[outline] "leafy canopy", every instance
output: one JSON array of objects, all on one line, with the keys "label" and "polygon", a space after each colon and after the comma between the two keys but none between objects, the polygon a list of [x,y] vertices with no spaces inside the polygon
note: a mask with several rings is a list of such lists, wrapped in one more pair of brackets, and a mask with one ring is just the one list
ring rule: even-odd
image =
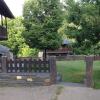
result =
[{"label": "leafy canopy", "polygon": [[24,5],[23,15],[24,19],[24,25],[26,30],[25,31],[23,34],[23,35],[25,39],[27,44],[31,47],[35,47],[41,49],[55,49],[59,47],[61,43],[61,37],[58,33],[58,30],[61,25],[62,19],[62,15],[61,17],[62,12],[60,2],[59,0],[28,0],[30,1],[26,1]]},{"label": "leafy canopy", "polygon": [[73,0],[66,0],[65,13],[66,11],[66,21],[65,19],[63,26],[61,26],[65,28],[63,28],[63,32],[67,34],[67,36],[71,38],[75,38],[77,42],[81,45],[86,41],[90,41],[92,43],[90,44],[95,44],[99,42],[100,40],[100,2],[97,0],[81,0],[80,2],[76,2]]}]

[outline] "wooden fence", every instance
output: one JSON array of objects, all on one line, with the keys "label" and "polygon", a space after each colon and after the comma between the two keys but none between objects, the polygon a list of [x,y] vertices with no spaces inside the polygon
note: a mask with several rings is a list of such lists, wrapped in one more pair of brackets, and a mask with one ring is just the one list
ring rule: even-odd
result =
[{"label": "wooden fence", "polygon": [[56,56],[56,59],[59,61],[68,60],[66,61],[71,60],[84,60],[86,56],[84,55],[69,55],[65,56]]},{"label": "wooden fence", "polygon": [[5,57],[2,57],[1,61],[0,59],[1,63],[0,64],[1,64],[0,68],[0,72],[3,73],[9,74],[12,73],[16,75],[21,75],[19,74],[23,75],[28,74],[26,75],[33,73],[40,73],[38,74],[43,73],[49,73],[50,75],[50,79],[52,84],[55,83],[56,83],[56,62],[55,57],[51,57],[47,60],[35,59],[22,59],[18,58],[13,60],[9,60]]},{"label": "wooden fence", "polygon": [[41,73],[45,72],[46,73],[50,72],[49,61],[41,61],[40,59],[38,60],[37,60],[33,59],[35,60],[31,59],[27,60],[15,59],[14,61],[10,60],[7,61],[6,69],[7,73],[29,73],[27,72],[31,73],[35,72],[36,74],[37,72]]},{"label": "wooden fence", "polygon": [[66,57],[62,59],[63,58],[59,58],[59,59],[56,57],[49,57],[49,59],[45,61],[44,60],[28,58],[26,59],[23,58],[23,59],[20,58],[12,60],[8,60],[6,57],[2,57],[0,61],[0,73],[7,73],[5,74],[13,73],[17,75],[21,74],[40,73],[49,73],[50,75],[50,79],[52,84],[56,83],[57,72],[56,71],[56,60],[58,61],[63,60],[67,61],[71,60],[75,61],[73,60],[84,60],[86,63],[86,74],[85,85],[88,87],[92,87],[93,85],[93,61],[95,61],[100,60],[100,56],[66,56]]},{"label": "wooden fence", "polygon": [[78,55],[70,55],[68,56],[56,57],[56,60],[59,61],[65,61],[63,60],[67,61],[74,60],[72,61],[79,60],[84,60],[86,63],[86,74],[85,77],[86,75],[85,84],[87,87],[93,87],[94,82],[93,81],[93,61],[96,61],[100,60],[100,56],[92,56]]}]

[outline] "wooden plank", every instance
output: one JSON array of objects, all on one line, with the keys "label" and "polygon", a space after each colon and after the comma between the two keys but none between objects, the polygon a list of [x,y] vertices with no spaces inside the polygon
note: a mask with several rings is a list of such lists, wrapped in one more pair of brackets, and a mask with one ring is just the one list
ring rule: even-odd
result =
[{"label": "wooden plank", "polygon": [[12,71],[13,73],[18,72],[18,67],[17,63],[18,65],[18,60],[16,58],[14,61],[14,65]]},{"label": "wooden plank", "polygon": [[56,60],[59,61],[68,61],[73,60],[71,61],[80,60],[85,60],[85,56],[81,56],[73,55],[69,55],[65,56],[56,56]]},{"label": "wooden plank", "polygon": [[56,68],[56,58],[54,57],[50,57],[49,60],[50,73],[50,76],[51,84],[55,84],[56,82],[57,73]]},{"label": "wooden plank", "polygon": [[25,58],[23,62],[24,66],[24,72],[27,72],[27,62]]},{"label": "wooden plank", "polygon": [[22,63],[21,59],[18,60],[19,64],[19,68],[20,72],[24,72],[22,71],[23,69],[22,65],[23,61]]},{"label": "wooden plank", "polygon": [[36,72],[37,68],[37,60],[35,58],[33,61],[33,71]]},{"label": "wooden plank", "polygon": [[100,56],[94,56],[94,60],[96,61],[100,60]]},{"label": "wooden plank", "polygon": [[32,59],[29,59],[29,72],[32,72]]},{"label": "wooden plank", "polygon": [[2,68],[2,72],[6,73],[7,71],[7,66],[6,68],[7,64],[6,66],[7,62],[7,60],[6,56],[2,56],[2,61],[1,59],[2,65],[1,63]]},{"label": "wooden plank", "polygon": [[85,60],[86,62],[86,79],[85,83],[87,87],[92,87],[93,85],[93,57],[89,56],[87,56]]},{"label": "wooden plank", "polygon": [[41,71],[43,67],[42,66],[42,62],[40,58],[38,61],[38,67],[37,71],[40,72],[41,72]]}]

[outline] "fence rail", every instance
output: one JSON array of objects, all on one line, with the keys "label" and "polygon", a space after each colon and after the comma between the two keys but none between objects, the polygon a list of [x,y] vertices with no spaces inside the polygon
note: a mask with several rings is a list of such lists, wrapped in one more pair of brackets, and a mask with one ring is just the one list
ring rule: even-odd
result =
[{"label": "fence rail", "polygon": [[56,70],[56,62],[55,57],[51,57],[47,60],[35,59],[30,58],[32,59],[28,58],[28,59],[21,58],[23,59],[19,58],[12,60],[10,60],[5,57],[2,57],[0,65],[1,65],[0,68],[0,73],[12,74],[19,75],[23,74],[24,75],[29,75],[35,73],[41,74],[42,73],[49,73],[51,82],[52,84],[56,82],[56,73],[57,75]]},{"label": "fence rail", "polygon": [[67,60],[84,60],[86,56],[84,55],[69,55],[65,56],[56,56],[56,60],[58,61]]},{"label": "fence rail", "polygon": [[71,55],[73,56],[59,57],[60,58],[56,57],[49,57],[49,59],[45,61],[43,60],[38,59],[26,58],[28,59],[21,58],[17,59],[19,58],[13,60],[9,60],[5,57],[2,57],[0,60],[0,73],[4,73],[13,74],[15,73],[17,75],[24,74],[28,73],[26,74],[29,75],[33,73],[49,73],[50,75],[50,79],[52,84],[55,83],[56,83],[57,72],[56,69],[56,61],[65,60],[65,61],[74,60],[72,61],[77,60],[84,60],[86,63],[86,77],[85,82],[86,86],[91,87],[93,86],[93,61],[95,61],[100,60],[100,56],[77,56]]},{"label": "fence rail", "polygon": [[85,60],[87,56],[88,57],[92,57],[92,58],[94,61],[99,60],[100,60],[100,56],[98,55],[99,56],[93,55],[89,56],[83,55],[69,55],[65,56],[56,56],[56,60],[59,61],[65,61],[63,60],[67,61],[74,60],[72,61],[77,60]]},{"label": "fence rail", "polygon": [[24,72],[22,73],[27,72],[28,73],[33,72],[31,73],[36,72],[42,72],[40,73],[45,72],[50,72],[49,61],[43,61],[39,59],[40,60],[30,59],[29,60],[23,59],[25,60],[17,59],[13,60],[15,61],[11,60],[7,60],[7,67],[6,65],[7,69],[7,72],[10,73],[15,73]]}]

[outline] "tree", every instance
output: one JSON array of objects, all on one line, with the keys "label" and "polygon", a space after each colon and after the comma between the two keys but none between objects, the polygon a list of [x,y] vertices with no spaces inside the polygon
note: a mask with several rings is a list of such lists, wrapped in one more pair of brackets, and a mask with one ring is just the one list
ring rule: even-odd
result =
[{"label": "tree", "polygon": [[62,26],[59,31],[61,33],[66,34],[68,38],[75,39],[75,44],[73,45],[74,49],[78,51],[77,54],[91,54],[91,53],[93,54],[94,49],[99,48],[100,51],[100,47],[98,45],[100,42],[100,1],[98,0],[79,0],[76,2],[75,2],[76,0],[65,0],[64,9],[65,13],[66,13]]},{"label": "tree", "polygon": [[25,46],[25,41],[23,37],[22,38],[22,33],[24,30],[25,29],[22,22],[23,19],[20,17],[17,18],[13,20],[8,20],[8,34],[9,32],[7,43],[8,47],[10,47],[14,54],[17,55],[19,50],[20,50],[21,46],[22,48],[24,44]]},{"label": "tree", "polygon": [[31,47],[35,47],[41,49],[54,49],[58,48],[61,44],[61,37],[58,33],[58,30],[61,25],[62,19],[61,14],[62,16],[62,9],[61,11],[60,1],[58,0],[30,0],[26,2],[25,1],[23,13],[24,20],[25,32],[23,32],[23,35],[25,39],[27,44]]},{"label": "tree", "polygon": [[73,0],[67,0],[66,3],[65,10],[66,8],[66,22],[63,23],[66,23],[62,26],[66,28],[63,28],[63,33],[64,31],[67,35],[68,36],[71,38],[73,38],[78,42],[79,46],[83,45],[83,43],[89,41],[90,41],[90,42],[87,43],[91,44],[89,43],[91,42],[92,45],[94,45],[100,41],[100,18],[99,9],[97,9],[100,5],[97,5],[99,4],[95,2],[99,0],[85,0],[80,2],[76,2]]},{"label": "tree", "polygon": [[22,17],[17,17],[17,18],[12,20],[8,20],[8,40],[6,41],[1,41],[1,44],[3,44],[9,47],[14,54],[15,55],[17,55],[20,49],[21,48],[25,45],[25,41],[23,37],[22,38],[22,33],[24,30],[25,29],[23,25],[22,20],[23,20]]}]

